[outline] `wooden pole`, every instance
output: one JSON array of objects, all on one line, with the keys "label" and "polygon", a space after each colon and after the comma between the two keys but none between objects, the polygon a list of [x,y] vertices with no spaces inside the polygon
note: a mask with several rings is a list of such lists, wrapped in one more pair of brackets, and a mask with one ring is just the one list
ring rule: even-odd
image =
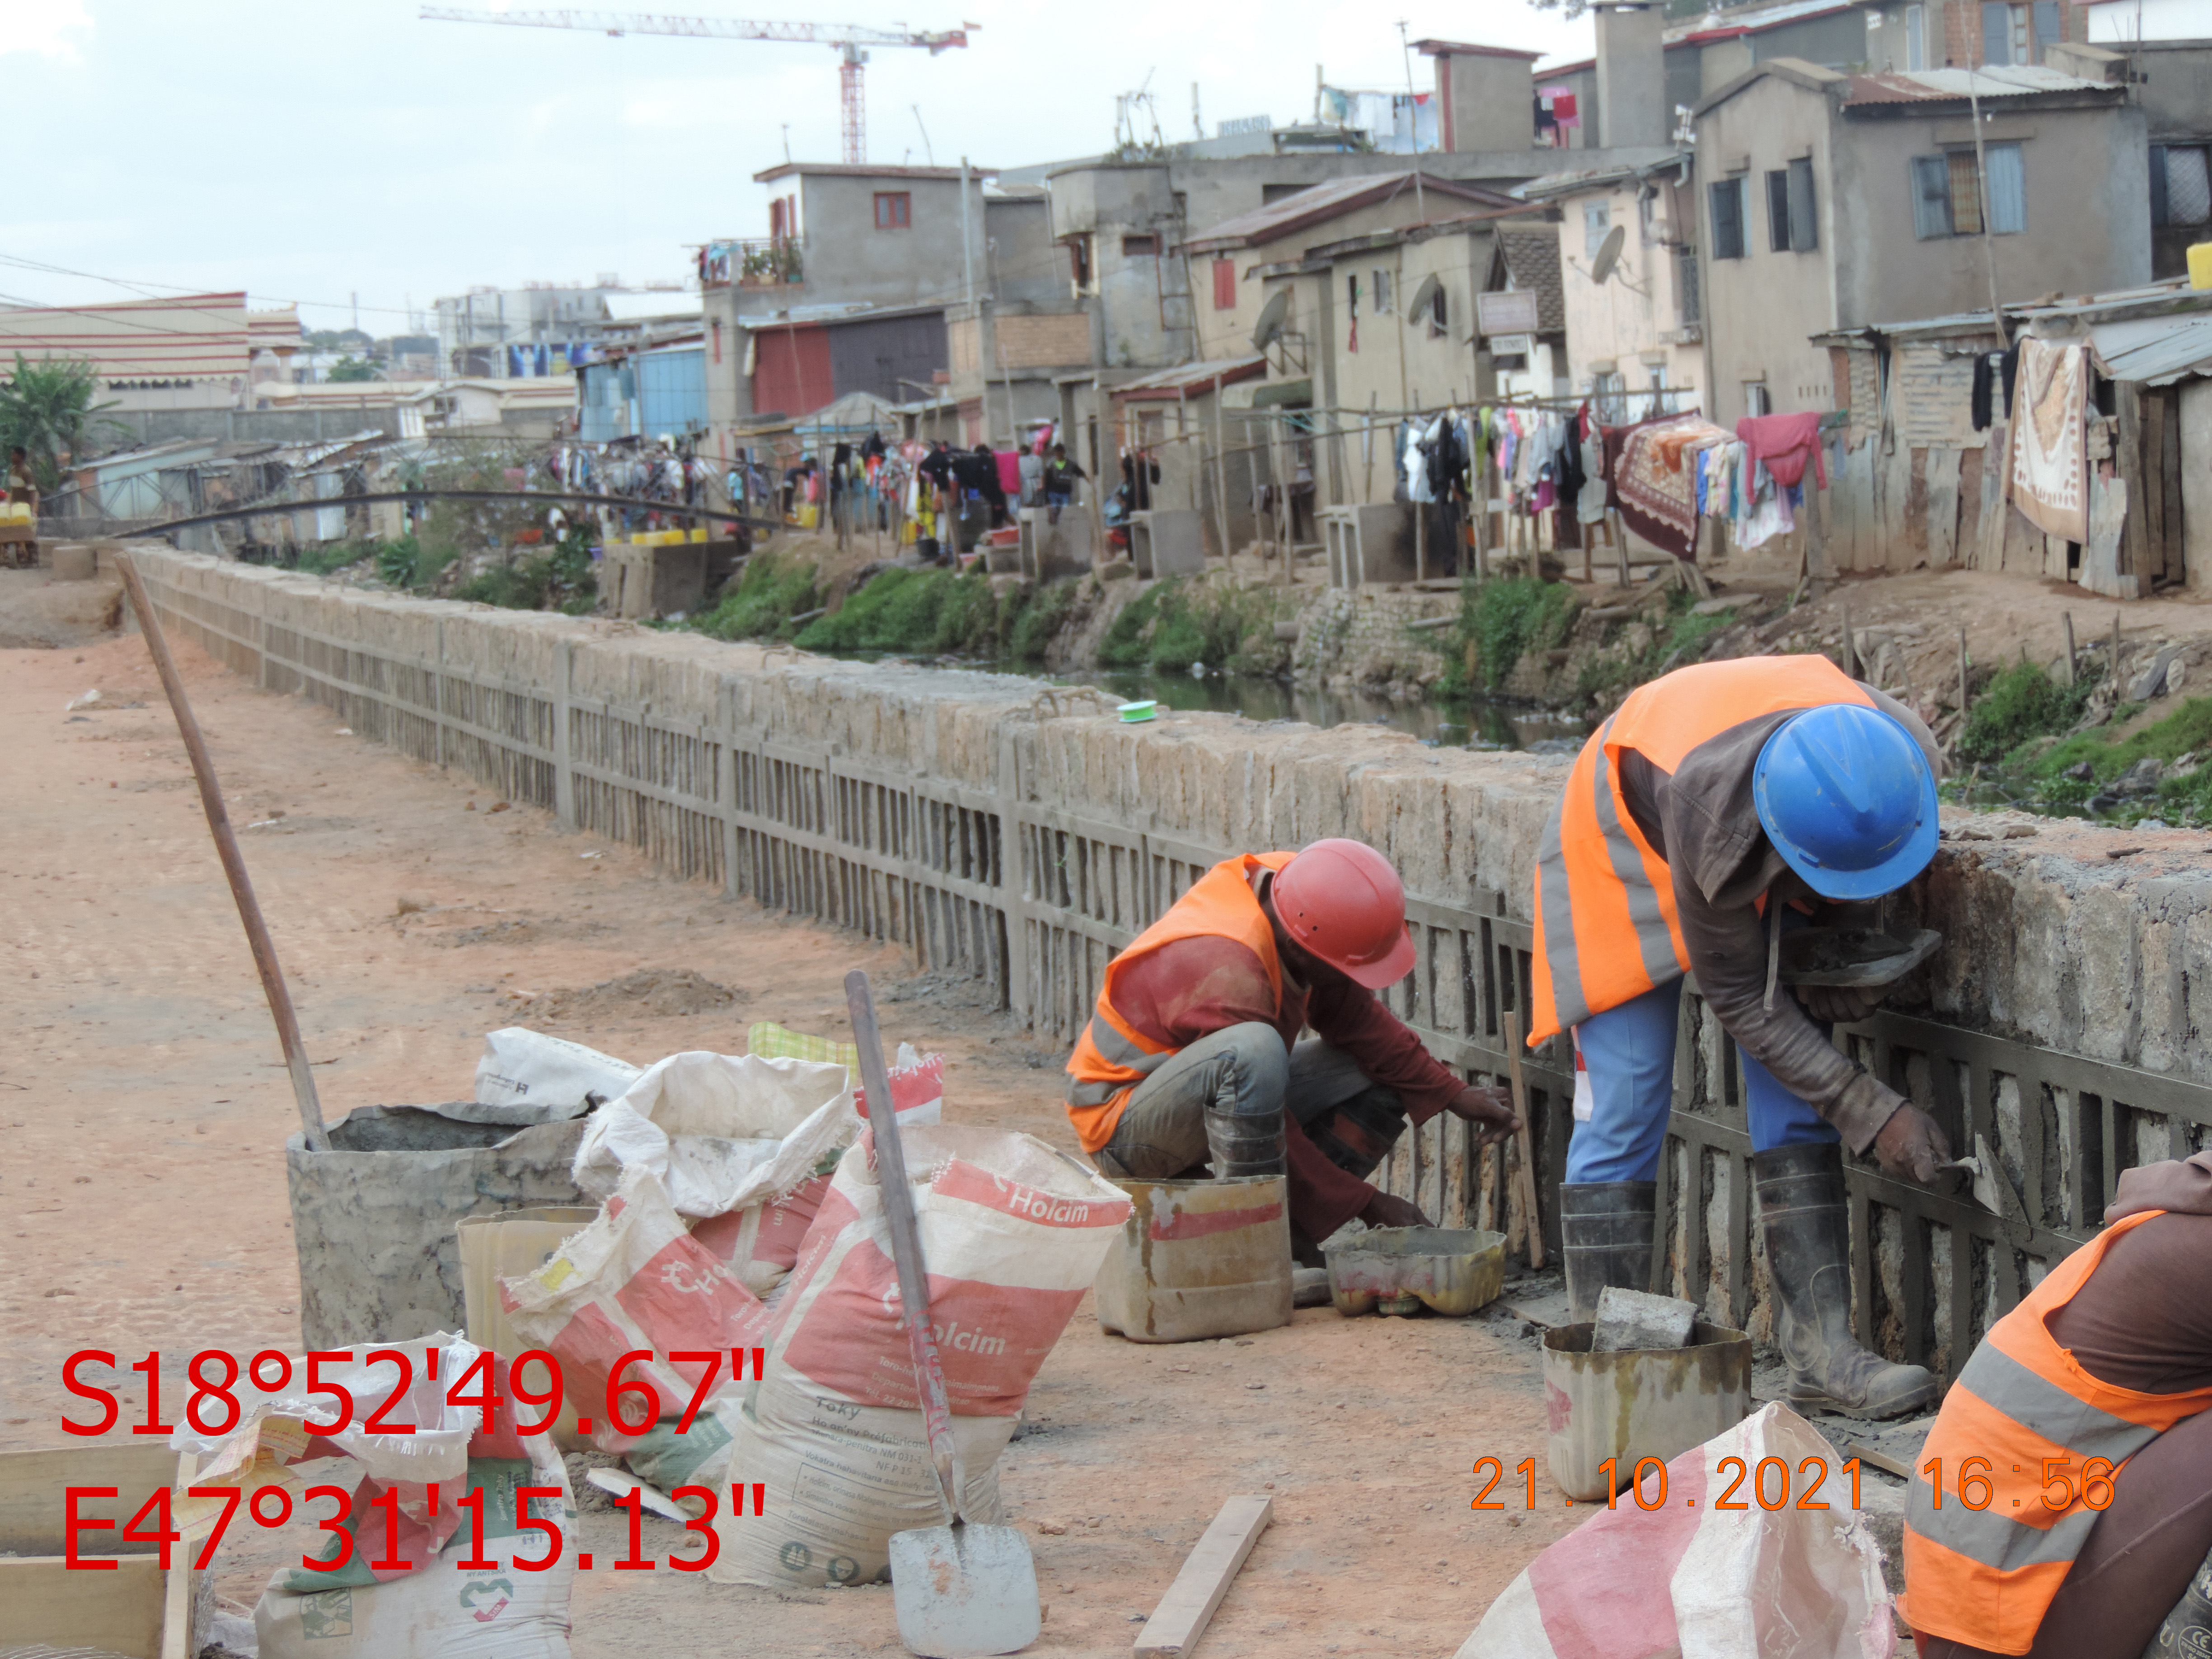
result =
[{"label": "wooden pole", "polygon": [[1234,553],[1231,540],[1231,522],[1227,497],[1225,438],[1224,434],[1223,392],[1221,386],[1217,383],[1213,398],[1214,462],[1218,519],[1225,562]]},{"label": "wooden pole", "polygon": [[1845,674],[1854,678],[1857,678],[1857,653],[1851,623],[1850,608],[1847,603],[1843,608],[1840,666]]},{"label": "wooden pole", "polygon": [[2075,641],[2070,612],[2061,612],[2064,640],[2067,684],[2070,688],[2077,683],[2077,666]]},{"label": "wooden pole", "polygon": [[331,1150],[315,1085],[277,954],[257,902],[222,797],[217,775],[159,622],[131,555],[117,554],[116,563],[178,725],[193,769],[205,816],[236,905],[276,1029],[293,1087],[307,1147],[320,1153]]},{"label": "wooden pole", "polygon": [[1968,709],[1970,698],[1969,685],[1969,657],[1966,629],[1962,623],[1959,629],[1958,665],[1959,669],[1960,714],[1962,731]]},{"label": "wooden pole", "polygon": [[1522,1013],[1517,1008],[1507,1012],[1509,1073],[1514,1111],[1519,1121],[1515,1138],[1519,1154],[1518,1183],[1525,1220],[1530,1268],[1540,1271],[1545,1265],[1545,1251],[1534,1170],[1533,1141],[1522,1061],[1523,1042]]},{"label": "wooden pole", "polygon": [[2121,666],[2121,611],[2116,606],[2111,647],[2111,672],[2115,700],[2121,695],[2119,683]]},{"label": "wooden pole", "polygon": [[1365,480],[1362,502],[1371,502],[1373,498],[1374,453],[1376,441],[1375,421],[1379,400],[1379,393],[1370,391],[1370,401],[1364,424],[1364,459]]}]

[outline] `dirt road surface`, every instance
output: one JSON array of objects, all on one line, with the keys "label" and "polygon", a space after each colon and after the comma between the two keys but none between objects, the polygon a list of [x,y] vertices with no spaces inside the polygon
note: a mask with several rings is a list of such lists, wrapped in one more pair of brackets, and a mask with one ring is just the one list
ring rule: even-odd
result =
[{"label": "dirt road surface", "polygon": [[[0,989],[10,1040],[0,1050],[0,1449],[63,1446],[62,1417],[89,1414],[60,1387],[64,1358],[83,1347],[113,1352],[125,1425],[143,1420],[143,1382],[119,1367],[158,1349],[173,1411],[190,1351],[298,1348],[298,1285],[281,1148],[296,1115],[247,951],[202,819],[183,750],[139,638],[113,637],[78,648],[0,650],[0,815],[8,854],[0,861]],[[364,1104],[465,1098],[486,1030],[532,1020],[531,1004],[642,971],[702,976],[732,997],[582,998],[551,1030],[642,1063],[681,1048],[736,1049],[754,1019],[841,1032],[843,972],[863,965],[884,990],[884,1034],[947,1053],[947,1116],[1074,1144],[1054,1097],[1060,1056],[956,986],[915,980],[902,954],[662,877],[628,848],[563,832],[545,816],[354,738],[315,705],[258,692],[182,646],[179,650],[298,1005],[328,1117]],[[1449,1655],[1528,1558],[1580,1518],[1539,1475],[1536,1508],[1470,1513],[1477,1459],[1543,1460],[1545,1425],[1535,1351],[1516,1320],[1346,1321],[1322,1308],[1284,1329],[1232,1343],[1146,1348],[1102,1334],[1086,1300],[1043,1370],[1001,1472],[1009,1513],[1032,1534],[1048,1614],[1037,1655],[1126,1655],[1133,1633],[1225,1495],[1272,1490],[1277,1515],[1205,1638],[1212,1659],[1280,1654]],[[669,1572],[612,1572],[623,1516],[587,1513],[574,1609],[578,1659],[720,1650],[844,1656],[897,1651],[887,1588],[775,1594]],[[285,1533],[234,1533],[218,1565],[221,1595],[241,1607],[313,1536],[297,1521]],[[678,1529],[648,1522],[645,1552],[665,1559]],[[64,705],[96,686],[102,703],[72,714]]]}]

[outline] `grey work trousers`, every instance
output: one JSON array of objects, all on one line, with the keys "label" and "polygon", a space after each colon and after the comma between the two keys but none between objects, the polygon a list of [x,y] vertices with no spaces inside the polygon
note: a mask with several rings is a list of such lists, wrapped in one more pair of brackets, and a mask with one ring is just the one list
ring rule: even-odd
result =
[{"label": "grey work trousers", "polygon": [[[1094,1158],[1103,1174],[1125,1179],[1170,1179],[1199,1170],[1209,1157],[1205,1115],[1209,1109],[1242,1114],[1287,1113],[1333,1163],[1364,1178],[1403,1131],[1406,1109],[1395,1091],[1370,1081],[1349,1055],[1317,1038],[1300,1042],[1286,1053],[1280,1032],[1270,1024],[1251,1022],[1224,1028],[1176,1053],[1134,1088],[1109,1141]],[[1346,1119],[1350,1137],[1340,1137],[1333,1126]]]}]

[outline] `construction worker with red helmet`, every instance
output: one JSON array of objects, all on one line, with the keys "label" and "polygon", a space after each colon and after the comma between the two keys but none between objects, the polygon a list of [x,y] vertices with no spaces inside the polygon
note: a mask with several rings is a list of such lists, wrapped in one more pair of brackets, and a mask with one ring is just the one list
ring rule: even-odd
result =
[{"label": "construction worker with red helmet", "polygon": [[1109,964],[1094,1013],[1067,1063],[1067,1109],[1084,1148],[1108,1176],[1143,1181],[1211,1173],[1216,1179],[1285,1174],[1294,1247],[1304,1255],[1354,1216],[1376,1227],[1427,1224],[1415,1205],[1378,1191],[1365,1181],[1405,1128],[1449,1110],[1474,1125],[1478,1146],[1502,1139],[1518,1126],[1503,1091],[1471,1086],[1433,1057],[1374,994],[1405,977],[1415,963],[1401,879],[1383,856],[1358,841],[1328,838],[1298,851],[1248,854],[1215,866]]},{"label": "construction worker with red helmet", "polygon": [[1686,667],[1636,689],[1583,747],[1538,851],[1530,1046],[1572,1028],[1589,1091],[1579,1090],[1560,1195],[1561,1243],[1572,1318],[1589,1321],[1604,1285],[1651,1289],[1657,1176],[1672,1103],[1680,1000],[1686,973],[1740,1054],[1759,1206],[1791,1405],[1866,1418],[1897,1417],[1931,1403],[1936,1385],[1924,1368],[1884,1361],[1853,1334],[1843,1149],[1872,1154],[1888,1174],[1929,1184],[1951,1152],[1936,1122],[1834,1047],[1829,1028],[1870,1015],[1884,992],[1777,985],[1780,934],[1825,904],[1869,902],[1902,888],[1929,865],[1937,843],[1936,750],[1924,724],[1901,703],[1850,678],[1822,656],[1746,658]]}]

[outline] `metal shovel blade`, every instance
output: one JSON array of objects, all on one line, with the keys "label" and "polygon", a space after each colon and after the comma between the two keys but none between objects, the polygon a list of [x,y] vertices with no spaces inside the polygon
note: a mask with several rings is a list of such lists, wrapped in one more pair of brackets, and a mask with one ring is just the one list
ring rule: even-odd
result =
[{"label": "metal shovel blade", "polygon": [[890,1535],[889,1554],[897,1628],[904,1645],[924,1659],[962,1659],[1014,1653],[1032,1643],[1040,1633],[1042,1620],[1036,1573],[1026,1535],[1015,1526],[965,1524],[904,1530]]}]

